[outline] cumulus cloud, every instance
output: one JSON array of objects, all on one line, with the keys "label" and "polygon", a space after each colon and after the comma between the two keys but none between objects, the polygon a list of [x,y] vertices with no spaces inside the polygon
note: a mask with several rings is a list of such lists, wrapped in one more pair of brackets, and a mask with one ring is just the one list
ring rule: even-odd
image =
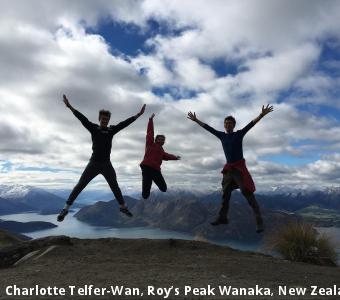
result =
[{"label": "cumulus cloud", "polygon": [[[245,155],[256,180],[263,189],[278,182],[291,185],[339,183],[337,156],[324,156],[302,167],[270,162],[271,155],[300,156],[340,150],[340,132],[338,120],[299,109],[301,104],[326,104],[337,109],[336,94],[329,92],[338,89],[339,78],[319,69],[320,65],[333,71],[339,68],[335,60],[319,61],[325,41],[330,38],[339,40],[339,18],[340,6],[338,1],[301,1],[297,2],[279,1],[198,1],[37,1],[3,1],[0,16],[0,137],[3,142],[0,148],[0,161],[12,163],[10,171],[7,163],[1,164],[2,173],[7,172],[2,181],[23,182],[47,186],[73,186],[91,154],[91,140],[88,133],[61,101],[62,93],[67,94],[73,106],[85,114],[91,121],[96,122],[99,108],[111,109],[113,124],[137,113],[143,103],[147,103],[148,109],[145,115],[116,136],[113,143],[112,160],[122,184],[126,189],[138,189],[140,184],[140,171],[138,165],[143,156],[147,115],[156,112],[155,125],[156,131],[167,136],[165,148],[168,152],[182,155],[182,162],[165,162],[163,168],[170,186],[200,187],[203,181],[207,187],[220,187],[220,170],[225,162],[220,141],[186,118],[188,110],[196,111],[199,118],[220,130],[225,116],[231,114],[237,118],[237,129],[241,128],[258,115],[263,104],[273,103],[276,109],[248,133],[244,141]],[[148,21],[153,20],[169,28],[170,34],[150,34],[146,41],[149,51],[139,51],[135,57],[111,52],[111,46],[100,34],[100,23],[106,20],[135,25],[146,36],[151,28]],[[213,62],[219,60],[227,65],[226,75],[220,75]],[[46,166],[63,170],[59,172],[44,172],[40,170]],[[165,89],[163,96],[153,93],[154,88]],[[104,181],[99,179],[93,183],[93,187],[104,186]],[[236,72],[228,72],[228,64],[237,65]],[[96,34],[89,33],[88,28],[97,28]],[[33,165],[37,171],[24,169]],[[282,98],[282,93],[288,93],[287,98]]]}]

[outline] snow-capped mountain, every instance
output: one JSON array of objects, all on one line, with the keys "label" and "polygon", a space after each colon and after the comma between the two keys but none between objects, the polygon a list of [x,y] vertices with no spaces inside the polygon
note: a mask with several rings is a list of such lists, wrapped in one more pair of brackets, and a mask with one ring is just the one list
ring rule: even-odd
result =
[{"label": "snow-capped mountain", "polygon": [[[26,185],[0,185],[0,198],[5,199],[0,201],[0,214],[9,213],[16,213],[30,211],[34,211],[42,213],[55,212],[61,208],[65,203],[64,199],[46,191],[42,189]],[[9,204],[12,204],[12,210],[8,208],[10,208]]]},{"label": "snow-capped mountain", "polygon": [[323,190],[326,194],[333,195],[338,195],[339,197],[340,193],[340,187],[338,186],[339,187],[335,186],[330,186],[332,187],[328,187]]},{"label": "snow-capped mountain", "polygon": [[282,195],[291,196],[293,197],[299,195],[306,195],[319,190],[315,189],[311,189],[306,186],[293,187],[278,185],[277,186],[273,186],[266,190],[260,191],[259,193],[267,195]]},{"label": "snow-capped mountain", "polygon": [[321,187],[312,189],[311,188],[307,186],[292,187],[277,185],[279,186],[273,186],[266,190],[260,191],[261,194],[278,195],[288,195],[292,196],[303,195],[310,195],[316,193],[322,193],[330,195],[340,195],[340,186]]},{"label": "snow-capped mountain", "polygon": [[38,189],[27,185],[21,185],[15,184],[17,185],[0,185],[0,197],[7,199],[16,198],[18,198],[25,197],[32,189]]},{"label": "snow-capped mountain", "polygon": [[[268,191],[264,192],[260,191],[255,194],[262,208],[283,209],[289,211],[295,211],[313,205],[319,206],[321,208],[326,208],[340,210],[340,187],[328,187],[321,190],[312,190],[301,187],[300,189],[282,186],[277,186]],[[67,197],[70,191],[62,190],[53,192],[30,186],[24,185],[0,185],[0,215],[12,213],[17,213],[30,211],[34,211],[42,213],[57,213],[64,205]],[[195,199],[203,201],[220,203],[222,194],[220,190],[202,192],[175,188],[171,188],[165,193],[160,192],[154,188],[148,201],[153,201],[160,200],[167,201],[173,199]],[[80,194],[75,205],[82,206],[93,203],[97,201],[108,201],[113,199],[112,193],[105,191],[95,191],[93,190]],[[231,201],[243,203],[244,199],[240,192],[234,192]],[[133,198],[141,199],[140,191]]]}]

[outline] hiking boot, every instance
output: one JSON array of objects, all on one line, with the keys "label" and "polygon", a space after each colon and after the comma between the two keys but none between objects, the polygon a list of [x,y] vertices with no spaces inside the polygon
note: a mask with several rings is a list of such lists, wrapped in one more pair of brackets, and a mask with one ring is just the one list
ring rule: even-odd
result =
[{"label": "hiking boot", "polygon": [[62,209],[62,210],[59,214],[57,218],[58,223],[59,222],[62,222],[67,214],[68,214],[68,210],[64,209]]},{"label": "hiking boot", "polygon": [[216,220],[210,223],[211,225],[216,226],[222,224],[227,224],[229,223],[227,218],[218,217]]},{"label": "hiking boot", "polygon": [[128,216],[128,217],[132,217],[133,215],[128,209],[127,207],[123,207],[125,208],[120,208],[120,212],[121,212]]}]

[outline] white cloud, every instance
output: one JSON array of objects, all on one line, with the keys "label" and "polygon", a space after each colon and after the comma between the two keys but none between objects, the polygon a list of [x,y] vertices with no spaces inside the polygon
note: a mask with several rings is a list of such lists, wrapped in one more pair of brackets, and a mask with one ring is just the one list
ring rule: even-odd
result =
[{"label": "white cloud", "polygon": [[[99,109],[106,108],[112,110],[112,123],[116,123],[136,113],[144,102],[148,104],[146,115],[116,136],[113,143],[112,160],[123,185],[139,187],[140,175],[138,164],[143,156],[147,116],[156,111],[155,128],[167,136],[166,151],[181,155],[184,159],[179,162],[165,162],[163,168],[170,186],[183,184],[197,186],[204,181],[209,186],[219,187],[224,156],[219,141],[187,119],[185,114],[190,110],[195,111],[202,120],[221,130],[225,116],[231,114],[236,117],[239,129],[259,114],[262,104],[273,103],[276,110],[252,129],[245,138],[244,146],[245,154],[256,181],[262,186],[279,183],[297,184],[321,182],[316,170],[322,169],[321,183],[337,182],[338,165],[333,163],[334,157],[327,157],[301,168],[277,164],[262,159],[274,154],[303,155],[304,151],[312,151],[326,143],[334,152],[340,149],[339,121],[301,111],[295,105],[309,101],[297,93],[291,96],[296,98],[283,103],[275,97],[292,87],[303,92],[313,92],[315,104],[324,103],[339,108],[338,104],[327,101],[328,91],[339,85],[339,80],[318,72],[314,68],[319,62],[322,41],[330,37],[339,38],[339,1],[329,1],[325,6],[323,1],[208,1],[122,1],[3,1],[0,16],[0,100],[1,139],[7,141],[1,146],[0,159],[4,161],[10,160],[14,166],[52,167],[70,170],[64,173],[21,171],[15,168],[2,180],[50,185],[73,185],[90,155],[91,143],[89,134],[61,102],[61,95],[66,92],[72,104],[95,123]],[[110,53],[109,46],[101,36],[87,33],[86,27],[97,27],[105,18],[134,23],[147,33],[147,19],[152,18],[165,23],[170,29],[183,31],[176,35],[156,35],[146,42],[154,46],[155,51],[128,58]],[[210,63],[217,59],[239,64],[239,73],[218,77]],[[151,93],[151,88],[173,86],[183,98],[174,100],[171,94],[160,98]],[[316,146],[296,145],[300,140],[310,140]],[[186,89],[198,92],[192,99],[185,94]],[[144,75],[139,74],[142,68],[146,70]]]},{"label": "white cloud", "polygon": [[241,83],[240,84],[245,87],[249,87],[251,92],[262,93],[284,90],[290,87],[298,77],[299,78],[306,73],[311,66],[319,58],[320,51],[316,45],[310,44],[304,44],[293,49],[280,53],[276,55],[252,60],[244,64],[249,70],[248,72],[244,72],[239,75]]}]

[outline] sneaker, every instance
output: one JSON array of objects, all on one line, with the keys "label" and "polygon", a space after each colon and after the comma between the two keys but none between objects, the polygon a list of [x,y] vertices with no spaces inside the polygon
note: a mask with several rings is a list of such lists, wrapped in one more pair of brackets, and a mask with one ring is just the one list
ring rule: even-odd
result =
[{"label": "sneaker", "polygon": [[211,225],[216,226],[222,224],[227,224],[229,223],[227,218],[224,218],[218,217],[216,220],[210,223]]},{"label": "sneaker", "polygon": [[59,222],[62,222],[67,214],[68,214],[68,210],[64,209],[62,209],[62,210],[59,214],[57,218],[58,223]]},{"label": "sneaker", "polygon": [[120,208],[120,212],[121,212],[128,216],[128,217],[132,217],[133,215],[128,209],[127,207],[123,207],[125,208]]}]

